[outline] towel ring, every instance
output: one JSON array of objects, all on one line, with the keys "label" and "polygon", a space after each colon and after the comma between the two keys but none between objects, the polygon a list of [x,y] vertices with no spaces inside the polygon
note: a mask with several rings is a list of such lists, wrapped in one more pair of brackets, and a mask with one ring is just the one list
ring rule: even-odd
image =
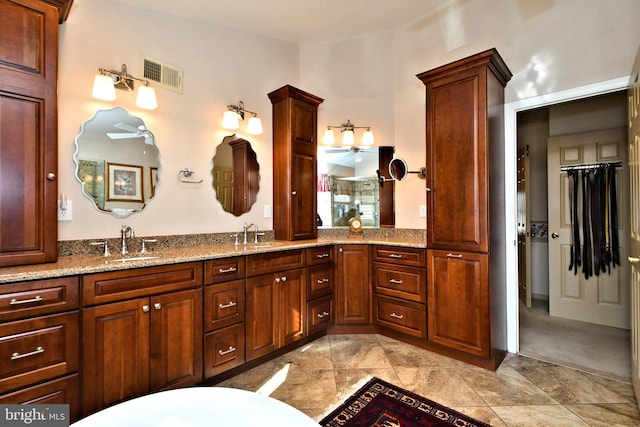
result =
[{"label": "towel ring", "polygon": [[203,182],[203,180],[202,179],[198,181],[193,180],[189,179],[195,172],[191,171],[189,168],[185,168],[181,170],[177,173],[177,178],[180,182],[192,184],[198,184]]}]

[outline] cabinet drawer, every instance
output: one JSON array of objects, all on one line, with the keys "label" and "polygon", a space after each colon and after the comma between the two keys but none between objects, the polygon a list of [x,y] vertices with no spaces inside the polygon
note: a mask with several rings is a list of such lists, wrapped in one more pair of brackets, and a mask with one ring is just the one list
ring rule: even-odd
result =
[{"label": "cabinet drawer", "polygon": [[335,278],[335,268],[333,264],[324,264],[312,267],[308,267],[307,272],[308,276],[307,287],[307,300],[311,300],[321,296],[333,293]]},{"label": "cabinet drawer", "polygon": [[76,276],[61,278],[17,283],[0,286],[0,323],[27,317],[31,317],[77,309],[79,305],[79,280]]},{"label": "cabinet drawer", "polygon": [[426,303],[426,276],[425,269],[380,263],[373,263],[373,280],[374,292],[390,296],[417,302]]},{"label": "cabinet drawer", "polygon": [[225,258],[205,261],[204,280],[205,283],[217,283],[244,278],[245,276],[245,257],[233,257],[231,258]]},{"label": "cabinet drawer", "polygon": [[204,297],[205,305],[204,309],[205,319],[205,331],[210,331],[225,326],[244,321],[245,313],[245,279],[218,284],[206,286],[204,290]]},{"label": "cabinet drawer", "polygon": [[0,404],[40,404],[44,405],[57,404],[69,404],[70,420],[72,423],[78,420],[80,415],[79,386],[79,374],[74,374],[68,376],[19,390],[8,394],[0,395]]},{"label": "cabinet drawer", "polygon": [[60,314],[0,324],[0,389],[0,393],[12,390],[69,373],[78,370],[79,364],[79,352],[78,348],[79,332],[79,316],[77,311],[70,313]]},{"label": "cabinet drawer", "polygon": [[306,250],[297,250],[279,251],[257,255],[248,256],[246,260],[246,268],[247,276],[252,276],[298,268],[306,266]]},{"label": "cabinet drawer", "polygon": [[209,378],[237,366],[244,364],[245,360],[245,340],[244,323],[230,326],[205,335],[204,342],[204,370],[205,378]]},{"label": "cabinet drawer", "polygon": [[326,329],[334,323],[333,296],[329,295],[309,302],[307,304],[308,335],[321,330]]},{"label": "cabinet drawer", "polygon": [[426,254],[424,249],[392,246],[377,245],[372,248],[372,261],[379,261],[417,267],[425,267]]},{"label": "cabinet drawer", "polygon": [[203,263],[199,262],[192,263],[186,263],[118,271],[85,275],[82,279],[82,300],[84,305],[92,305],[129,299],[144,296],[148,296],[170,291],[186,289],[203,285]]},{"label": "cabinet drawer", "polygon": [[408,335],[422,338],[426,338],[426,309],[425,305],[383,296],[374,295],[374,313],[375,323],[381,326],[389,328]]},{"label": "cabinet drawer", "polygon": [[334,262],[335,258],[334,254],[335,252],[335,248],[332,244],[327,246],[325,246],[310,248],[307,249],[307,265],[313,265]]}]

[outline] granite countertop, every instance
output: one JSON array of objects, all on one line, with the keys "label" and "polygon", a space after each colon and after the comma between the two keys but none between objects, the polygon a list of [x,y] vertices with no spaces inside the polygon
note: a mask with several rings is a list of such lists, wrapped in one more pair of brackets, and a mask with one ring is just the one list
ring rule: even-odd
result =
[{"label": "granite countertop", "polygon": [[[374,235],[357,238],[326,236],[314,240],[286,241],[269,240],[257,244],[237,245],[230,243],[203,244],[192,246],[163,247],[149,249],[147,253],[133,252],[126,255],[114,254],[108,257],[94,254],[78,254],[59,256],[58,262],[52,263],[0,268],[0,284],[5,284],[28,280],[35,280],[93,273],[172,264],[244,255],[256,254],[319,246],[330,244],[380,244],[416,248],[426,248],[425,240],[420,236],[378,236]],[[132,259],[123,263],[122,258]]]}]

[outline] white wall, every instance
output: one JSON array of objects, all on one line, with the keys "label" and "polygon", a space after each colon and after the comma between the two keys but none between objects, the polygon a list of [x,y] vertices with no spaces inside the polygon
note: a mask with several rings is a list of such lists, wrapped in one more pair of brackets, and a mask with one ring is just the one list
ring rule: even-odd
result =
[{"label": "white wall", "polygon": [[[61,26],[59,104],[59,187],[74,203],[73,221],[60,223],[59,240],[116,236],[122,222],[132,223],[139,235],[237,231],[245,220],[258,223],[263,230],[272,228],[271,220],[262,218],[263,206],[272,204],[271,136],[271,106],[266,93],[288,83],[326,99],[319,109],[319,128],[350,120],[356,125],[372,125],[378,145],[396,145],[396,156],[406,158],[411,170],[418,170],[425,162],[424,88],[416,74],[495,46],[515,76],[505,89],[507,102],[554,92],[629,75],[640,38],[640,28],[635,21],[640,14],[640,2],[633,0],[543,0],[539,1],[465,0],[452,3],[435,14],[416,18],[415,22],[398,31],[324,43],[299,46],[152,13],[104,0],[75,1],[69,20]],[[73,141],[81,125],[97,108],[109,108],[119,104],[143,118],[155,135],[161,152],[163,172],[156,197],[145,210],[124,221],[96,211],[80,194],[80,186],[73,176]],[[261,166],[261,190],[252,211],[239,218],[223,212],[211,189],[211,160],[216,146],[228,132],[221,129],[220,119],[226,105],[241,100],[262,118],[265,134],[251,138]],[[185,73],[185,87],[183,96],[158,88],[159,109],[149,112],[135,108],[133,95],[119,91],[116,103],[101,103],[90,98],[91,83],[98,67],[118,67],[125,62],[136,76],[140,52],[182,67]],[[396,186],[396,224],[403,228],[425,228],[425,219],[419,217],[419,205],[424,203],[424,182],[413,175]],[[187,166],[206,182],[197,187],[177,183],[174,175]]]},{"label": "white wall", "polygon": [[[59,240],[117,237],[122,223],[132,224],[138,235],[209,233],[240,230],[244,221],[257,222],[261,229],[272,229],[272,219],[263,219],[263,206],[272,204],[271,104],[266,94],[286,84],[297,85],[299,80],[299,60],[298,47],[291,44],[148,12],[105,0],[84,0],[75,2],[68,21],[61,26],[59,77],[59,190],[73,201],[73,221],[59,223]],[[96,109],[114,108],[118,104],[143,119],[153,133],[160,152],[162,168],[156,196],[143,211],[123,220],[100,212],[81,193],[81,187],[74,176],[74,140],[83,121],[92,117]],[[250,212],[239,217],[224,212],[212,189],[211,169],[216,147],[229,132],[221,128],[221,119],[227,104],[235,104],[242,99],[247,109],[257,112],[263,121],[264,133],[258,136],[247,136],[257,154],[261,173],[260,190],[257,201]],[[91,98],[91,85],[99,67],[118,69],[125,62],[131,75],[141,76],[138,70],[140,53],[184,68],[184,92],[179,94],[160,88],[156,89],[159,106],[154,112],[135,107],[135,94],[118,90],[116,102],[103,102]],[[186,166],[197,173],[192,178],[205,180],[201,185],[180,184],[175,175]]]}]

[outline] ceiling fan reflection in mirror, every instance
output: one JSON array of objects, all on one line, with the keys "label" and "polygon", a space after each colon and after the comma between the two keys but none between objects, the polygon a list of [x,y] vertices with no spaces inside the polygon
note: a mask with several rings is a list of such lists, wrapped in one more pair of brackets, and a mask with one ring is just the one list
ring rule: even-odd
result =
[{"label": "ceiling fan reflection in mirror", "polygon": [[139,138],[144,137],[147,144],[153,144],[152,136],[151,132],[147,130],[144,124],[142,124],[136,127],[123,122],[119,122],[114,125],[114,127],[125,131],[127,132],[107,132],[107,136],[112,139],[122,139]]}]

